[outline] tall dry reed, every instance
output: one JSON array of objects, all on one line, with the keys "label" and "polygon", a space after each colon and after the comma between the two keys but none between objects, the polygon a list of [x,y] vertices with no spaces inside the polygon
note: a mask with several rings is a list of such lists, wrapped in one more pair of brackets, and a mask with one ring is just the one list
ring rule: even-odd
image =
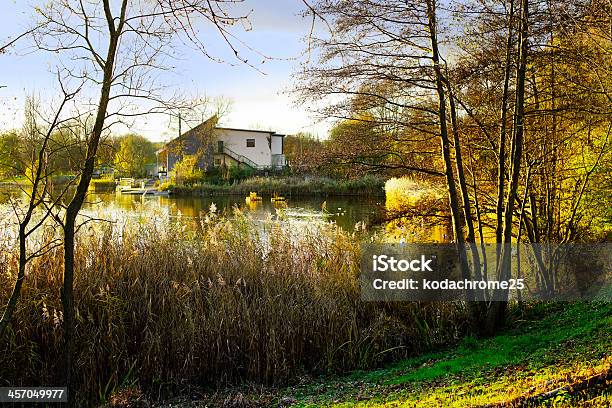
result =
[{"label": "tall dry reed", "polygon": [[[257,225],[238,213],[232,220],[211,215],[203,222],[189,226],[183,223],[127,224],[93,228],[80,232],[77,250],[77,269],[75,286],[77,326],[74,387],[80,401],[100,401],[122,386],[135,385],[156,395],[166,395],[186,385],[210,385],[245,382],[282,383],[304,373],[315,373],[367,367],[389,360],[413,354],[456,338],[461,329],[463,313],[458,305],[364,303],[360,301],[358,283],[359,237],[330,226],[303,230],[287,229],[277,223]],[[62,338],[60,292],[62,264],[61,249],[33,261],[11,332],[0,343],[0,385],[57,385]],[[0,300],[5,301],[10,292],[14,267],[11,254],[5,251],[0,257]]]}]

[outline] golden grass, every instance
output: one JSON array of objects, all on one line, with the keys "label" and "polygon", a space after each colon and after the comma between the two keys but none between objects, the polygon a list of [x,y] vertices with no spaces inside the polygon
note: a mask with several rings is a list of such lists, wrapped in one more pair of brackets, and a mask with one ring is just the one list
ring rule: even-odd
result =
[{"label": "golden grass", "polygon": [[[360,301],[358,284],[359,238],[330,226],[313,231],[289,232],[279,224],[267,224],[263,236],[251,221],[239,213],[230,220],[211,215],[196,228],[179,223],[137,224],[118,225],[81,231],[76,251],[77,267],[75,284],[77,327],[74,386],[80,401],[103,401],[121,387],[136,386],[159,397],[167,396],[188,386],[250,382],[280,384],[306,372],[314,373],[366,367],[417,353],[457,338],[463,328],[464,314],[458,305],[396,304],[367,304]],[[33,261],[10,334],[0,341],[0,382],[7,385],[56,384],[62,336],[60,295],[62,260],[59,250]],[[0,258],[0,301],[5,302],[11,290],[15,255],[6,251]]]}]

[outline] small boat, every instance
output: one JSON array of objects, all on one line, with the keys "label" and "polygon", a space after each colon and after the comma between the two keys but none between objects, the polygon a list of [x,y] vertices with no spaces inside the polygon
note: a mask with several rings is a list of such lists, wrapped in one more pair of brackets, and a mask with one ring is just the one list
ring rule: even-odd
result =
[{"label": "small boat", "polygon": [[250,192],[249,196],[246,197],[246,203],[249,203],[258,201],[262,201],[262,197],[258,196],[256,192]]},{"label": "small boat", "polygon": [[152,194],[157,190],[151,189],[134,188],[131,188],[127,189],[123,189],[121,190],[121,194],[132,195],[143,195]]},{"label": "small boat", "polygon": [[158,188],[148,188],[144,187],[146,188],[134,188],[124,189],[120,190],[121,194],[130,195],[141,195],[162,196],[168,196],[170,192],[166,191],[160,191],[156,189]]},{"label": "small boat", "polygon": [[272,202],[282,202],[286,201],[286,199],[285,197],[277,196],[273,196],[271,199]]}]

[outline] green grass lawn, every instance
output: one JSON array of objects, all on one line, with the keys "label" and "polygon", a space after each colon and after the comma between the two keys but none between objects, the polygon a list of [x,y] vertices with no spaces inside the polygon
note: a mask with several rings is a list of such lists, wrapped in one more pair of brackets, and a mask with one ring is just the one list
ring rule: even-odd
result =
[{"label": "green grass lawn", "polygon": [[[611,369],[612,304],[606,303],[541,305],[533,308],[517,319],[516,327],[493,338],[479,340],[469,337],[456,347],[443,352],[431,353],[404,361],[384,369],[355,372],[345,376],[331,378],[286,389],[270,403],[274,405],[291,402],[293,406],[304,407],[330,406],[337,407],[468,407],[511,402],[517,398],[540,394]],[[575,395],[565,393],[545,402],[545,406],[612,406],[612,391],[609,385]]]}]

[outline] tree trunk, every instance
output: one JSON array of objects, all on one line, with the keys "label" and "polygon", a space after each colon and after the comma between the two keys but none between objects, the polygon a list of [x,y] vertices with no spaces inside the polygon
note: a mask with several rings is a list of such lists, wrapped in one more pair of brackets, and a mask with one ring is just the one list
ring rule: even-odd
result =
[{"label": "tree trunk", "polygon": [[[504,213],[503,242],[497,275],[499,280],[507,280],[509,276],[511,263],[512,223],[521,167],[524,133],[525,113],[524,109],[525,101],[525,80],[528,46],[527,42],[528,30],[528,0],[522,0],[521,9],[521,25],[519,37],[519,62],[517,70],[515,125],[511,148],[511,175]],[[488,331],[491,333],[504,324],[507,305],[507,300],[494,302],[491,308],[488,323]],[[507,299],[508,290],[501,291],[502,299]]]},{"label": "tree trunk", "polygon": [[25,277],[25,272],[27,261],[26,248],[26,240],[25,227],[20,225],[19,232],[19,256],[17,277],[10,297],[0,321],[0,339],[1,339],[13,316],[16,309]]},{"label": "tree trunk", "polygon": [[[468,186],[466,180],[462,157],[461,147],[455,101],[450,81],[447,77],[445,80],[449,94],[449,103],[453,136],[455,156],[455,162],[457,174],[463,206],[463,214],[467,228],[467,244],[470,250],[474,272],[474,278],[477,280],[482,280],[481,265],[481,261],[479,252],[475,242],[475,232],[471,208],[471,202],[469,197]],[[472,318],[477,322],[481,321],[486,313],[485,303],[478,303],[471,308],[473,314]],[[486,298],[486,294],[484,291],[474,290],[474,301],[483,302]]]},{"label": "tree trunk", "polygon": [[463,204],[463,214],[465,219],[465,223],[467,227],[467,242],[470,246],[476,281],[482,278],[480,266],[480,257],[477,249],[475,245],[475,232],[471,208],[471,203],[468,190],[463,163],[457,118],[456,107],[449,79],[446,78],[447,87],[449,90],[449,102],[454,145],[456,170]]},{"label": "tree trunk", "polygon": [[512,29],[514,10],[514,1],[511,0],[508,22],[508,33],[506,43],[506,51],[504,73],[504,82],[500,120],[500,132],[498,144],[498,169],[497,180],[498,186],[497,188],[498,192],[496,206],[496,242],[501,244],[502,240],[503,219],[504,207],[503,203],[504,197],[504,190],[506,174],[505,162],[506,158],[505,148],[506,140],[506,130],[509,92],[509,85],[512,61]]},{"label": "tree trunk", "polygon": [[74,217],[67,217],[66,223],[64,227],[64,268],[63,285],[61,291],[61,300],[63,308],[64,344],[63,355],[64,373],[64,382],[68,388],[71,384],[71,372],[74,343],[74,297],[73,293],[74,271],[74,242],[75,234]]},{"label": "tree trunk", "polygon": [[[436,86],[438,97],[438,113],[441,147],[445,169],[444,170],[447,186],[455,244],[458,252],[462,274],[464,279],[470,279],[470,272],[466,254],[465,241],[464,239],[456,187],[451,158],[450,143],[448,135],[446,105],[445,85],[440,62],[437,35],[437,30],[435,0],[427,0],[428,18],[429,31],[432,49],[432,58],[434,69]],[[471,290],[468,294],[469,301],[473,298]]]},{"label": "tree trunk", "polygon": [[[123,0],[121,12],[117,28],[112,17],[108,20],[110,34],[109,45],[105,62],[99,101],[94,126],[87,147],[86,158],[75,194],[67,207],[64,225],[64,270],[62,294],[62,301],[64,312],[64,377],[66,386],[71,387],[71,374],[75,327],[74,314],[74,297],[73,293],[75,258],[74,252],[76,228],[76,219],[85,200],[94,169],[98,146],[104,127],[113,79],[114,64],[117,51],[119,38],[122,31],[126,13],[127,1]],[[110,15],[110,7],[109,0],[104,0],[104,6]]]},{"label": "tree trunk", "polygon": [[[474,169],[473,154],[470,148],[468,151],[468,156],[470,159],[470,172],[472,176],[472,187],[474,198],[474,204],[479,235],[480,246],[483,258],[483,265],[481,273],[483,280],[487,280],[487,262],[486,245],[484,240],[484,236],[482,219],[479,201],[478,197],[477,182],[476,174]],[[469,145],[469,139],[468,141],[468,147]]]}]

